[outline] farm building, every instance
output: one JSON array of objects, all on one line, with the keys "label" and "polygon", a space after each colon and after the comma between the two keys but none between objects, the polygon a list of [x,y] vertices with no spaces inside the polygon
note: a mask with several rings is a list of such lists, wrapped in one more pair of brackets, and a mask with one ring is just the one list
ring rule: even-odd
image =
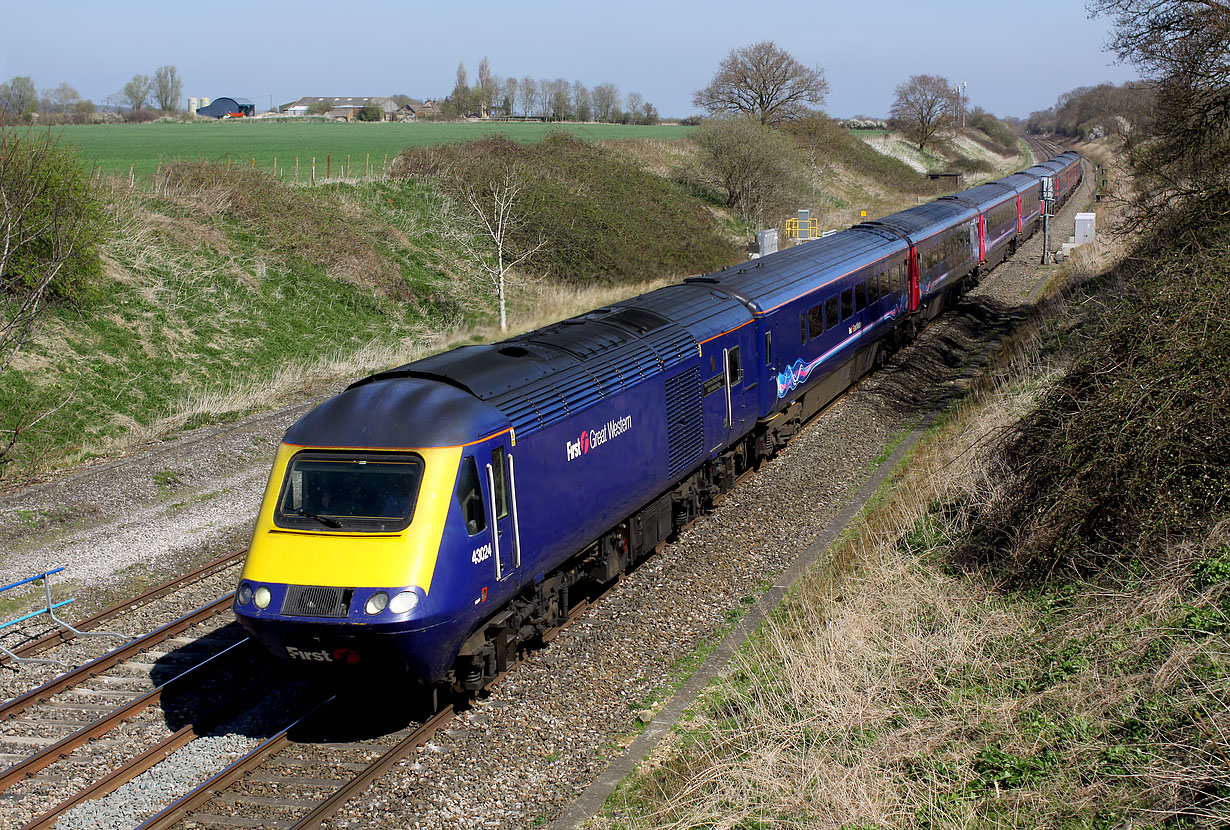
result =
[{"label": "farm building", "polygon": [[245,98],[225,97],[218,97],[206,106],[196,109],[195,113],[200,116],[216,118],[222,118],[229,115],[238,114],[244,117],[252,117],[255,113],[255,104],[250,100]]},{"label": "farm building", "polygon": [[331,119],[345,121],[357,121],[359,111],[371,102],[377,104],[384,111],[383,120],[395,120],[399,110],[397,103],[391,98],[378,96],[352,97],[306,96],[282,108],[282,112],[287,115],[304,116],[314,109],[318,111],[324,106],[329,106],[322,114]]}]

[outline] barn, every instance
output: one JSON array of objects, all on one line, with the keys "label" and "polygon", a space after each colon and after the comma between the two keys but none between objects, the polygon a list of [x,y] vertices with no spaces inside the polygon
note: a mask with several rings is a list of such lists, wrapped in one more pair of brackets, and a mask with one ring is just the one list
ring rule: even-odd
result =
[{"label": "barn", "polygon": [[244,117],[252,117],[255,113],[255,104],[250,100],[245,98],[225,97],[214,98],[210,105],[196,109],[196,115],[207,117],[220,118],[237,113]]}]

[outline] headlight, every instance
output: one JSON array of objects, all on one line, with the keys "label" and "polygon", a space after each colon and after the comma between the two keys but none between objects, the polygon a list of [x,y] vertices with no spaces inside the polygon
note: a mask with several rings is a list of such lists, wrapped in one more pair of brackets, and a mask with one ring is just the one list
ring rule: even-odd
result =
[{"label": "headlight", "polygon": [[389,596],[385,591],[380,591],[373,594],[368,600],[365,606],[366,612],[370,615],[378,614],[388,606],[389,602]]},{"label": "headlight", "polygon": [[403,591],[393,598],[389,604],[389,610],[395,614],[403,614],[414,610],[417,606],[419,602],[419,596],[413,591]]},{"label": "headlight", "polygon": [[253,599],[253,590],[250,584],[244,581],[239,587],[237,591],[237,600],[239,604],[244,605],[248,604]]},{"label": "headlight", "polygon": [[256,607],[263,610],[268,607],[271,601],[271,592],[267,587],[261,586],[256,589],[254,595],[254,600]]}]

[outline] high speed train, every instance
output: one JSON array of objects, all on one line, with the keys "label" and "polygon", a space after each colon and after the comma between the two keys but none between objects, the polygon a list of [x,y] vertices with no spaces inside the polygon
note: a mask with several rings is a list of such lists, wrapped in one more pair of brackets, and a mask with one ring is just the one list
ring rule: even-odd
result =
[{"label": "high speed train", "polygon": [[694,518],[749,469],[784,447],[805,421],[917,332],[1040,227],[1044,196],[1062,205],[1082,180],[1080,156],[1064,153],[1025,171],[718,272],[702,275],[490,345],[464,346],[364,378],[310,412],[288,430],[278,450],[233,604],[241,625],[274,655],[292,663],[352,672],[373,668],[397,670],[414,682],[475,691],[504,670],[514,652],[564,619],[574,593],[611,580]]}]

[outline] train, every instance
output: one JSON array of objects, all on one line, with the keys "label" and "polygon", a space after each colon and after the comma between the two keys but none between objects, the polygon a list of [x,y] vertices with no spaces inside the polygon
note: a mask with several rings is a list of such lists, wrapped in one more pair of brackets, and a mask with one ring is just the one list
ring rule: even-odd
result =
[{"label": "train", "polygon": [[1062,206],[1083,179],[1080,156],[1067,152],[1018,173],[747,262],[698,276],[497,343],[464,346],[363,378],[309,412],[289,428],[278,448],[232,605],[240,625],[276,658],[324,672],[393,671],[410,683],[473,693],[500,675],[517,653],[563,622],[579,596],[616,578],[719,500],[745,474],[781,450],[812,416],[902,345],[1038,230],[1046,199]]}]

